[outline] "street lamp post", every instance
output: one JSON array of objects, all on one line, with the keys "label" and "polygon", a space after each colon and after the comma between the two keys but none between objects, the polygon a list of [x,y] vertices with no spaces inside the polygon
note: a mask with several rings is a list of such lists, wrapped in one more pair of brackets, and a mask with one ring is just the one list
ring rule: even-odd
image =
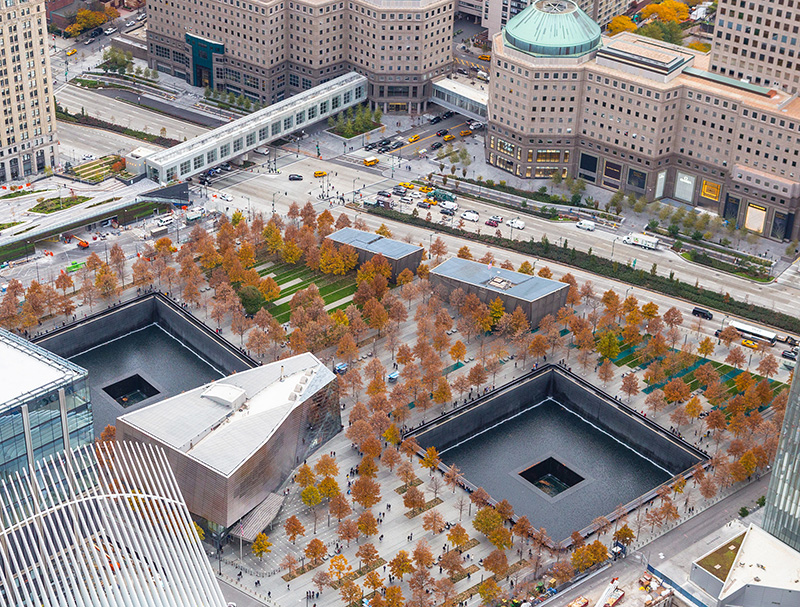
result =
[{"label": "street lamp post", "polygon": [[250,196],[242,196],[247,200],[248,204],[248,221],[252,221],[251,206]]},{"label": "street lamp post", "polygon": [[632,289],[633,288],[632,286],[627,288],[625,294],[625,298],[623,299],[627,299],[628,298],[628,294]]},{"label": "street lamp post", "polygon": [[353,181],[353,203],[355,203],[355,199],[356,195],[355,185],[357,178],[354,178]]},{"label": "street lamp post", "polygon": [[613,260],[614,254],[614,250],[616,241],[620,238],[619,237],[615,237],[612,242],[611,259],[612,260]]}]

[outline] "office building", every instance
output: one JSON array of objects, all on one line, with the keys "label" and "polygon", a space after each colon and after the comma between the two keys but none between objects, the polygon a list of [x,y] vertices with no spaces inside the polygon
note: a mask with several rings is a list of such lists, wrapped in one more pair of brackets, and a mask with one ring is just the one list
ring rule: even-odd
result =
[{"label": "office building", "polygon": [[35,462],[60,452],[92,443],[94,438],[92,427],[92,412],[86,370],[7,331],[0,329],[0,447],[0,478],[8,478],[34,466]]},{"label": "office building", "polygon": [[800,51],[798,47],[800,10],[800,3],[793,0],[781,0],[777,2],[757,2],[741,0],[721,0],[718,4],[710,69],[716,73],[736,79],[743,79],[754,84],[781,89],[793,94],[797,93],[800,86]]},{"label": "office building", "polygon": [[800,99],[785,92],[748,83],[710,72],[708,54],[627,33],[604,39],[598,26],[571,0],[561,0],[544,10],[538,2],[512,19],[504,31],[494,36],[486,140],[486,161],[522,178],[550,178],[556,171],[614,191],[620,189],[651,200],[666,198],[706,208],[753,232],[781,241],[800,237],[800,222],[794,221],[800,201],[800,176],[797,165],[800,148]]},{"label": "office building", "polygon": [[[503,29],[511,19],[521,12],[531,4],[530,0],[484,0],[482,26],[488,29],[489,38]],[[578,6],[596,22],[604,28],[614,17],[625,13],[631,4],[628,0],[579,0]],[[544,11],[557,10],[561,0],[537,0],[536,4]],[[460,9],[462,4],[458,3]]]},{"label": "office building", "polygon": [[793,378],[781,431],[778,448],[773,464],[767,496],[763,527],[767,531],[796,550],[800,551],[800,380],[796,373]]},{"label": "office building", "polygon": [[448,293],[460,287],[466,293],[475,293],[481,301],[487,304],[499,297],[503,303],[505,311],[512,312],[519,306],[525,313],[531,325],[535,328],[544,316],[550,314],[555,317],[559,309],[566,304],[569,285],[553,280],[517,272],[456,257],[452,257],[430,271],[430,281],[434,288],[443,287]]},{"label": "office building", "polygon": [[17,478],[0,481],[0,550],[0,605],[51,607],[222,607],[226,604],[162,449],[149,445],[110,443],[85,446],[41,459],[31,473],[26,467]]},{"label": "office building", "polygon": [[391,280],[395,280],[404,269],[408,269],[414,274],[422,261],[423,247],[400,241],[387,238],[380,235],[352,228],[343,228],[326,237],[338,245],[346,244],[352,246],[358,254],[358,265],[362,264],[378,254],[382,254],[392,268]]},{"label": "office building", "polygon": [[230,93],[241,94],[256,102],[268,105],[355,70],[369,79],[368,98],[385,112],[421,113],[426,109],[431,93],[431,80],[450,71],[452,63],[454,0],[421,0],[411,3],[396,3],[389,0],[254,0],[237,4],[223,0],[203,0],[198,4],[153,0],[148,3],[148,49],[150,66],[184,79],[194,86],[206,86]]},{"label": "office building", "polygon": [[0,183],[25,179],[44,173],[46,167],[56,167],[58,156],[53,91],[47,39],[48,35],[44,0],[6,0],[0,8],[0,51],[4,59],[0,71],[0,92],[5,118],[5,130],[0,139]]},{"label": "office building", "polygon": [[[341,429],[337,377],[311,353],[304,353],[230,376],[122,416],[117,421],[118,440],[131,440],[158,445],[164,449],[190,512],[216,533],[223,533],[239,521],[246,527],[256,529],[250,540],[268,524],[282,501],[278,491],[294,469]],[[250,525],[251,518],[262,521],[260,528]]]}]

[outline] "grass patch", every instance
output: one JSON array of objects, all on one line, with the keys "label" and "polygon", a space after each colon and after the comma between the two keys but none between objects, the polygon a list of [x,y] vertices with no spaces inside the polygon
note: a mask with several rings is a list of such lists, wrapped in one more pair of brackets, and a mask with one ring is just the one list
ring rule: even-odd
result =
[{"label": "grass patch", "polygon": [[283,575],[282,578],[284,581],[288,582],[318,567],[324,563],[321,562],[315,565],[308,563],[296,569],[293,574],[289,573]]},{"label": "grass patch", "polygon": [[71,207],[83,203],[91,198],[87,196],[72,196],[68,197],[56,197],[40,201],[40,202],[28,211],[32,212],[47,214],[67,209]]},{"label": "grass patch", "polygon": [[420,508],[416,508],[410,511],[405,513],[405,516],[410,519],[414,518],[419,515],[444,502],[442,499],[437,497],[432,500],[428,501],[424,506]]},{"label": "grass patch", "polygon": [[408,486],[404,485],[400,487],[394,489],[395,492],[402,495],[406,492],[409,486],[420,486],[423,482],[420,478],[415,478]]},{"label": "grass patch", "polygon": [[728,575],[734,563],[745,534],[743,533],[725,544],[702,559],[698,561],[698,565],[719,579],[724,582]]},{"label": "grass patch", "polygon": [[87,206],[87,208],[92,208],[105,204],[116,201],[121,199],[121,197],[113,197],[111,198],[103,201],[97,202]]},{"label": "grass patch", "polygon": [[8,228],[13,227],[22,223],[21,221],[16,221],[14,222],[0,223],[0,230],[3,230]]},{"label": "grass patch", "polygon": [[479,571],[479,566],[472,564],[467,567],[460,573],[454,575],[449,578],[455,584],[471,575]]},{"label": "grass patch", "polygon": [[0,199],[10,199],[22,196],[27,195],[44,192],[49,190],[16,190],[0,196]]}]

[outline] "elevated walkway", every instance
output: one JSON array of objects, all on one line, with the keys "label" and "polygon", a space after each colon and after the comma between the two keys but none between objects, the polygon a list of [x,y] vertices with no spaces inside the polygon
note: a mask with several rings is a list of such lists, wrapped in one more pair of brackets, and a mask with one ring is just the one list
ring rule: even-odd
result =
[{"label": "elevated walkway", "polygon": [[462,75],[445,77],[433,82],[433,89],[431,100],[440,106],[468,117],[485,123],[487,119],[487,110],[489,83],[473,79],[468,76]]},{"label": "elevated walkway", "polygon": [[182,180],[201,173],[224,162],[244,155],[256,149],[336,114],[367,99],[367,79],[363,76],[352,72],[224,125],[166,150],[160,151],[145,159],[147,175],[153,181],[164,184],[174,180]]}]

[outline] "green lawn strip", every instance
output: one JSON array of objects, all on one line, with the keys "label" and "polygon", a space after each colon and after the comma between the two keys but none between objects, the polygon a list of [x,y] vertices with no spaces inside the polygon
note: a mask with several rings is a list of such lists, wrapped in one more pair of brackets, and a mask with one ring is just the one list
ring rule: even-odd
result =
[{"label": "green lawn strip", "polygon": [[442,499],[437,497],[432,500],[428,501],[424,506],[420,508],[416,508],[410,511],[405,513],[405,516],[410,519],[415,518],[415,517],[440,504],[444,502]]},{"label": "green lawn strip", "polygon": [[[407,491],[408,487],[404,485],[394,489],[395,492],[402,495]],[[408,486],[420,486],[423,482],[420,478],[416,478]]]},{"label": "green lawn strip", "polygon": [[91,208],[95,207],[112,202],[119,200],[120,200],[121,197],[112,197],[112,198],[88,205],[87,208]]},{"label": "green lawn strip", "polygon": [[309,268],[302,266],[296,267],[291,267],[287,270],[283,272],[273,272],[274,274],[273,279],[280,284],[301,276],[314,276],[314,271]]},{"label": "green lawn strip", "polygon": [[0,196],[0,199],[9,199],[32,194],[50,191],[48,190],[16,190]]},{"label": "green lawn strip", "polygon": [[22,223],[21,221],[13,221],[15,222],[0,223],[0,230],[3,230],[8,228],[13,227]]},{"label": "green lawn strip", "polygon": [[331,292],[326,294],[323,298],[326,304],[329,304],[337,301],[355,293],[358,287],[354,284],[347,284],[340,287]]},{"label": "green lawn strip", "polygon": [[51,198],[40,202],[28,211],[38,213],[47,214],[70,208],[71,207],[82,203],[90,199],[92,197],[84,196],[71,196],[73,197]]}]

